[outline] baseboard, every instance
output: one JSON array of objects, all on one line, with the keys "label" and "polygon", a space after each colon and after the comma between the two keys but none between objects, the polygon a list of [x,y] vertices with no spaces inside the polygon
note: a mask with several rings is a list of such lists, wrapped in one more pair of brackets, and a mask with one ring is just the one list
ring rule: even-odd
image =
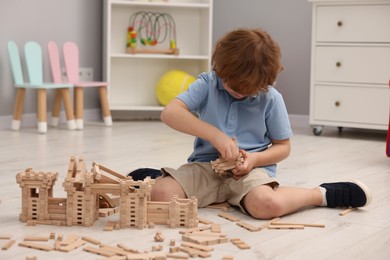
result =
[{"label": "baseboard", "polygon": [[[96,108],[97,109],[88,109],[84,110],[84,120],[86,123],[89,122],[97,122],[102,120],[101,114],[101,110]],[[21,123],[21,128],[26,127],[35,127],[37,124],[36,113],[30,113],[28,114],[23,114],[22,120]],[[12,118],[12,114],[7,116],[0,116],[0,128],[1,130],[6,129],[11,129]],[[62,111],[60,113],[59,123],[62,124],[66,124],[66,120],[65,113],[66,112]],[[50,118],[50,113],[48,113],[48,121],[50,124],[51,116]]]},{"label": "baseboard", "polygon": [[[158,120],[159,116],[155,114],[151,114],[147,116],[143,115],[142,113],[135,116],[133,114],[130,116],[125,113],[120,115],[113,113],[113,118],[118,121],[133,120]],[[296,115],[290,114],[289,116],[290,122],[292,127],[309,127],[309,115]],[[84,111],[84,118],[85,122],[96,122],[101,121],[101,109],[88,109]],[[23,114],[22,122],[21,123],[21,127],[33,127],[37,125],[36,116],[35,112],[30,114]],[[7,116],[0,116],[0,129],[10,129],[12,120],[12,116],[11,115]],[[66,124],[66,119],[64,110],[60,114],[60,124]],[[50,116],[47,121],[50,122]]]}]

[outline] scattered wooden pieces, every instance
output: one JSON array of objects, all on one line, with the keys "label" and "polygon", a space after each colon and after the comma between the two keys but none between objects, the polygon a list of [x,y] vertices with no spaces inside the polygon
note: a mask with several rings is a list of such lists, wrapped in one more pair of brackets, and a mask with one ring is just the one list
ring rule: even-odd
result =
[{"label": "scattered wooden pieces", "polygon": [[237,238],[231,238],[230,241],[239,248],[242,249],[250,249],[251,247],[243,241],[241,239]]},{"label": "scattered wooden pieces", "polygon": [[293,223],[277,222],[272,222],[273,227],[274,226],[279,225],[283,226],[285,225],[289,226],[290,225],[295,225],[307,227],[312,227],[323,228],[326,226],[323,224],[319,224],[303,223]]},{"label": "scattered wooden pieces", "polygon": [[250,224],[243,221],[238,221],[240,222],[236,222],[237,225],[246,229],[252,232],[260,231],[261,229],[261,227],[257,227],[255,226]]},{"label": "scattered wooden pieces", "polygon": [[16,241],[12,239],[10,240],[4,245],[3,244],[2,250],[8,250],[15,242]]},{"label": "scattered wooden pieces", "polygon": [[22,240],[27,241],[40,241],[45,242],[49,241],[50,238],[48,237],[41,237],[31,236],[27,236]]},{"label": "scattered wooden pieces", "polygon": [[199,223],[207,225],[212,224],[213,224],[213,221],[208,220],[202,217],[198,217],[200,216],[196,217],[198,218]]},{"label": "scattered wooden pieces", "polygon": [[344,210],[339,213],[340,216],[344,216],[349,213],[353,211],[359,209],[355,207],[350,207]]},{"label": "scattered wooden pieces", "polygon": [[62,252],[69,252],[82,246],[86,244],[87,242],[83,240],[79,239],[78,239],[74,241],[73,242],[68,244],[69,245],[61,246],[60,246],[58,250]]},{"label": "scattered wooden pieces", "polygon": [[84,236],[80,238],[87,242],[97,245],[100,245],[101,243],[100,241],[86,236]]},{"label": "scattered wooden pieces", "polygon": [[156,232],[155,237],[154,235],[154,240],[157,242],[163,242],[165,238],[164,237],[162,233],[160,232]]},{"label": "scattered wooden pieces", "polygon": [[304,229],[304,226],[302,225],[298,225],[294,224],[290,225],[276,225],[272,224],[268,226],[268,229]]},{"label": "scattered wooden pieces", "polygon": [[222,212],[218,213],[218,216],[224,218],[233,222],[236,222],[241,220],[241,219],[230,214],[226,212]]},{"label": "scattered wooden pieces", "polygon": [[54,249],[53,247],[41,244],[27,241],[23,241],[18,244],[18,245],[24,247],[26,247],[39,250],[48,251],[52,251]]},{"label": "scattered wooden pieces", "polygon": [[268,228],[268,226],[275,222],[279,221],[281,219],[279,218],[275,218],[273,219],[269,221],[268,221],[260,226],[261,231],[262,230]]}]

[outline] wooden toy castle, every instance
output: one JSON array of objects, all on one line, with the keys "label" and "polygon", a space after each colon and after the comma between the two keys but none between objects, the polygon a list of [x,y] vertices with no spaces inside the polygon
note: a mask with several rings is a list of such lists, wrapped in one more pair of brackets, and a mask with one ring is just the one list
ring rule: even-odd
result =
[{"label": "wooden toy castle", "polygon": [[84,158],[77,159],[71,156],[67,174],[63,183],[63,188],[67,194],[67,198],[53,198],[53,188],[59,173],[49,172],[37,172],[30,168],[16,174],[16,180],[21,189],[22,209],[19,220],[33,224],[44,224],[68,226],[78,225],[87,226],[92,226],[99,217],[99,208],[108,207],[119,207],[119,228],[136,227],[140,229],[156,224],[167,225],[172,228],[179,227],[194,227],[198,226],[197,211],[197,198],[181,199],[175,197],[169,202],[156,202],[150,200],[151,188],[154,182],[150,177],[142,181],[135,181],[101,165],[93,163],[91,171],[87,171]]}]

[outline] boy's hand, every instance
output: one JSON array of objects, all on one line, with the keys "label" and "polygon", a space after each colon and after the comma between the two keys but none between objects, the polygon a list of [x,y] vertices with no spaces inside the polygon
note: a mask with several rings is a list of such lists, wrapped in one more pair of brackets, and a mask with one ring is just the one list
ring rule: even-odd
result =
[{"label": "boy's hand", "polygon": [[253,160],[251,160],[251,153],[247,153],[245,150],[241,150],[239,151],[241,154],[243,159],[243,163],[239,165],[236,166],[232,171],[233,175],[232,177],[237,180],[246,175],[254,168]]},{"label": "boy's hand", "polygon": [[227,160],[235,160],[239,155],[239,149],[237,144],[235,138],[231,138],[224,134],[221,134],[212,140],[212,145],[217,149],[220,154],[220,158]]}]

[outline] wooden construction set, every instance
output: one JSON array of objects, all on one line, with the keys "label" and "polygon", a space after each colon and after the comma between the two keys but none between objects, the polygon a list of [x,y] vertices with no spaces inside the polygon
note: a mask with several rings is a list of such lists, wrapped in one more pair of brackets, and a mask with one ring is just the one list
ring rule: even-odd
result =
[{"label": "wooden construction set", "polygon": [[135,181],[97,163],[93,163],[91,171],[87,171],[84,159],[71,157],[67,173],[62,186],[67,194],[67,198],[53,198],[53,188],[59,173],[51,172],[37,172],[30,168],[16,174],[16,180],[21,189],[22,211],[19,217],[21,221],[32,225],[37,224],[45,224],[61,226],[71,226],[75,225],[92,226],[99,217],[99,208],[119,207],[119,219],[116,228],[125,228],[134,227],[142,229],[155,224],[167,225],[172,228],[181,227],[194,227],[198,226],[197,213],[197,198],[183,199],[175,197],[169,202],[156,202],[150,200],[151,188],[154,182],[150,177],[142,181]]}]

